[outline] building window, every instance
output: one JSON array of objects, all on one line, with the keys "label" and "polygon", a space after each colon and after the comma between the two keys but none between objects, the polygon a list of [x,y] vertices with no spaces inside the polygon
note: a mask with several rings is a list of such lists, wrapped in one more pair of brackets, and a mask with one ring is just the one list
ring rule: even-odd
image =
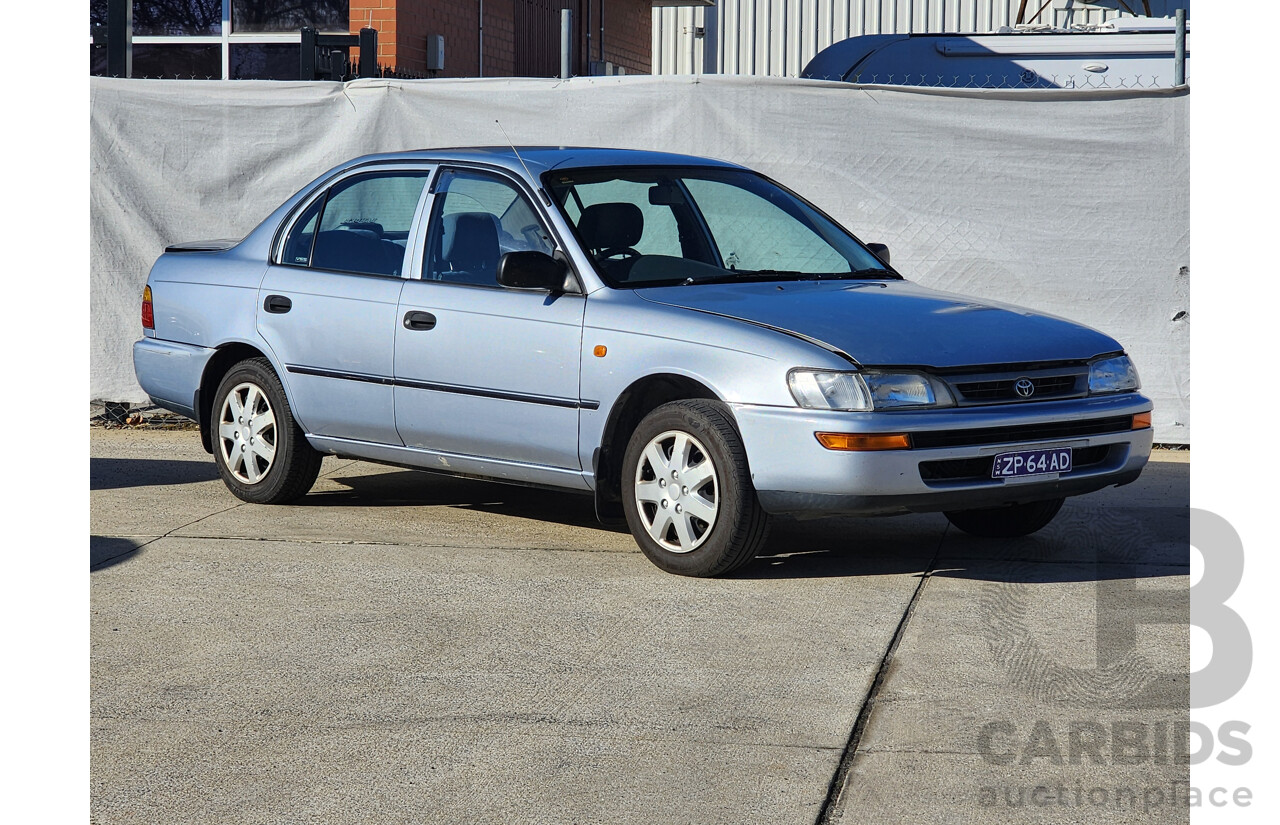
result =
[{"label": "building window", "polygon": [[349,0],[316,0],[306,3],[300,3],[295,0],[231,0],[232,20],[235,31],[240,33],[283,32],[297,33],[302,27],[311,27],[323,32],[331,31],[344,33],[348,32]]},{"label": "building window", "polygon": [[[295,0],[133,0],[133,78],[294,79],[298,78],[300,28],[311,27],[327,33],[348,33],[350,0],[315,0],[303,4]],[[108,0],[90,0],[91,48],[90,74],[105,75],[107,71],[106,43]]]}]

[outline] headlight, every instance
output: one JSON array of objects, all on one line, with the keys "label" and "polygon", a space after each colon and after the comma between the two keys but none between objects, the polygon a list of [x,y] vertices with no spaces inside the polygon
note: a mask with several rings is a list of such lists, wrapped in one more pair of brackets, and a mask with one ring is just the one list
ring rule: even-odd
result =
[{"label": "headlight", "polygon": [[788,375],[788,385],[797,403],[803,408],[857,411],[868,411],[872,409],[871,396],[866,386],[856,373],[831,372],[807,370],[793,370]]},{"label": "headlight", "polygon": [[1136,369],[1128,356],[1120,356],[1094,362],[1090,365],[1089,384],[1089,394],[1099,394],[1134,391],[1140,388],[1140,382]]},{"label": "headlight", "polygon": [[797,369],[788,374],[789,388],[797,403],[803,408],[848,411],[868,411],[882,409],[953,406],[954,401],[946,385],[937,379],[921,373],[897,372],[893,373],[869,371],[857,372],[837,372]]}]

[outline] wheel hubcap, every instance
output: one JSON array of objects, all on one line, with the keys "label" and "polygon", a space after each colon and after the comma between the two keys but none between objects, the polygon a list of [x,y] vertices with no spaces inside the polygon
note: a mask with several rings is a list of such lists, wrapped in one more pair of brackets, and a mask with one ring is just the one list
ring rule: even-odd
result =
[{"label": "wheel hubcap", "polygon": [[218,437],[221,454],[227,468],[236,479],[245,484],[256,484],[266,476],[272,466],[276,452],[277,434],[274,413],[264,391],[254,383],[246,382],[236,386],[225,398],[220,412]]},{"label": "wheel hubcap", "polygon": [[667,431],[653,438],[646,446],[637,465],[634,490],[637,510],[650,537],[666,550],[676,553],[688,553],[700,546],[710,533],[718,513],[718,480],[715,467],[705,447],[694,436],[678,431]]}]

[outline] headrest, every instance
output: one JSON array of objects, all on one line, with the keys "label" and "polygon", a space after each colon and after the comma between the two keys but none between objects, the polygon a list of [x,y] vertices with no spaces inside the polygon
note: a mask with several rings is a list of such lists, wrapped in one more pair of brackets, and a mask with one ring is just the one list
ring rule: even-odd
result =
[{"label": "headrest", "polygon": [[339,227],[345,229],[366,231],[371,233],[376,237],[380,239],[384,236],[384,227],[379,223],[374,221],[356,220],[349,220],[342,223]]},{"label": "headrest", "polygon": [[585,245],[589,249],[598,250],[625,247],[632,247],[639,242],[643,233],[643,215],[639,207],[632,203],[620,202],[595,204],[585,208],[578,223],[578,229]]},{"label": "headrest", "polygon": [[476,271],[496,269],[499,250],[498,236],[494,218],[491,214],[483,212],[465,212],[445,216],[443,244],[443,257],[457,271]]}]

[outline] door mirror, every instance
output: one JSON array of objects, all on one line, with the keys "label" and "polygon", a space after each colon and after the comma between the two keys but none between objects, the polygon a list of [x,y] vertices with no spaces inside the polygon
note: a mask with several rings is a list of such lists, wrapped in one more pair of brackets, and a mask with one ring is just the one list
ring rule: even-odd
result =
[{"label": "door mirror", "polygon": [[504,254],[499,261],[497,273],[497,280],[499,284],[510,287],[534,289],[544,289],[556,292],[570,291],[574,288],[569,269],[565,263],[539,251],[517,251]]},{"label": "door mirror", "polygon": [[884,243],[866,243],[867,248],[881,260],[886,265],[890,265],[890,255],[889,248]]}]

